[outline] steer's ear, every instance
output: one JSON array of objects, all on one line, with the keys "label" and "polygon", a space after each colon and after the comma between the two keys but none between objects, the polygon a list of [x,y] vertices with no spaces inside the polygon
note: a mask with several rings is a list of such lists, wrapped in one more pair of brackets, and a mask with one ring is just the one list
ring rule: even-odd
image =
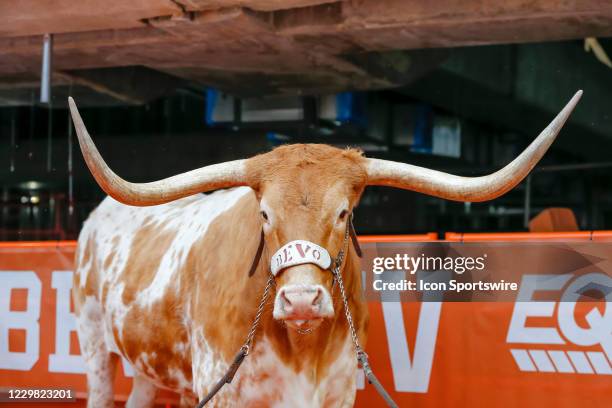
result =
[{"label": "steer's ear", "polygon": [[265,242],[264,239],[264,233],[262,228],[260,236],[260,240],[257,251],[254,258],[248,274],[249,277],[253,276],[257,268],[260,261],[262,255]]}]

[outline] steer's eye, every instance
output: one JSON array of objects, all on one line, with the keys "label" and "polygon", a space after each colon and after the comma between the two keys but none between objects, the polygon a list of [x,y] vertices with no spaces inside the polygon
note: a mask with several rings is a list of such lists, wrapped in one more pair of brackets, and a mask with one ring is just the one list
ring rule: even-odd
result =
[{"label": "steer's eye", "polygon": [[269,220],[268,214],[264,211],[262,211],[264,210],[260,211],[260,213],[264,221],[268,222]]},{"label": "steer's eye", "polygon": [[342,210],[339,215],[339,219],[340,221],[344,221],[348,214],[348,210],[344,209],[346,210]]}]

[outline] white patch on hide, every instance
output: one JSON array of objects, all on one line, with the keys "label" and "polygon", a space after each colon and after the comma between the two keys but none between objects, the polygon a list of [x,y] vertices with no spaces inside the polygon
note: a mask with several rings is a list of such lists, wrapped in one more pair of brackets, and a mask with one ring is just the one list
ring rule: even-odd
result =
[{"label": "white patch on hide", "polygon": [[225,373],[229,365],[226,361],[222,359],[219,353],[215,353],[208,343],[201,329],[198,329],[194,334],[192,340],[193,341],[192,348],[192,362],[193,390],[197,393],[201,393],[211,388]]},{"label": "white patch on hide", "polygon": [[330,401],[340,401],[339,406],[351,406],[346,404],[354,400],[356,390],[355,383],[355,376],[357,368],[356,358],[349,338],[347,333],[346,341],[336,360],[332,362],[326,377],[321,379],[316,383],[306,370],[297,373],[290,367],[286,366],[273,350],[269,340],[265,338],[258,340],[253,353],[247,359],[239,371],[235,381],[239,384],[240,394],[234,396],[238,402],[238,406],[246,406],[250,404],[263,403],[272,407],[284,407],[309,408],[326,406]]},{"label": "white patch on hide", "polygon": [[111,376],[111,372],[114,368],[109,363],[110,357],[104,341],[102,323],[102,309],[98,301],[92,296],[87,296],[84,301],[80,306],[79,314],[76,317],[76,323],[79,336],[81,353],[86,365],[89,394],[88,401],[88,407],[98,407],[107,406],[112,403],[113,395]]},{"label": "white patch on hide", "polygon": [[[178,290],[177,272],[185,262],[191,248],[196,241],[204,237],[211,222],[220,215],[229,210],[243,197],[253,191],[248,186],[226,190],[220,190],[208,195],[196,195],[184,198],[175,202],[151,207],[134,207],[123,205],[108,196],[92,213],[84,225],[79,237],[79,250],[77,254],[77,267],[75,273],[79,275],[82,288],[91,269],[96,270],[99,275],[96,297],[88,297],[77,318],[88,322],[93,320],[97,322],[94,328],[84,327],[79,333],[94,329],[96,336],[85,334],[81,336],[95,337],[101,350],[110,351],[120,354],[113,333],[113,327],[122,336],[125,318],[130,310],[130,306],[123,303],[124,284],[121,279],[123,274],[139,273],[137,270],[126,270],[134,238],[143,225],[152,226],[162,232],[170,232],[175,234],[168,250],[164,253],[151,284],[136,295],[135,302],[140,307],[149,307],[161,299],[168,290]],[[208,352],[203,357],[204,365],[200,365],[200,370],[207,371],[209,367],[216,367],[208,376],[214,376],[228,365],[214,358],[207,347]],[[171,375],[182,388],[194,389],[180,369],[172,369]],[[190,344],[181,343],[174,346],[178,355],[186,356],[190,351]],[[149,356],[143,356],[133,363],[139,373],[148,364]],[[105,285],[107,289],[105,304],[101,306],[102,292]],[[82,264],[84,253],[91,250],[87,264]],[[98,380],[103,383],[109,381],[101,372]],[[87,316],[93,312],[98,313],[92,318]],[[184,324],[189,327],[190,322],[185,319]],[[89,241],[91,245],[85,246]]]}]

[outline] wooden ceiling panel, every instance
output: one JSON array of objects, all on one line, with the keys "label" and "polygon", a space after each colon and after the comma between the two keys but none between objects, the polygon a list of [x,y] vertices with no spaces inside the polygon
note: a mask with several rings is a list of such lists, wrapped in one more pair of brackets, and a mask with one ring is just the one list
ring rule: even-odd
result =
[{"label": "wooden ceiling panel", "polygon": [[578,1],[556,0],[507,0],[503,1],[491,0],[413,0],[408,3],[403,0],[348,0],[344,3],[343,12],[349,24],[366,26],[404,24],[416,25],[436,21],[441,22],[454,20],[466,22],[473,21],[489,21],[496,20],[502,23],[518,19],[540,18],[547,15],[551,17],[567,15],[576,16],[591,16],[605,14],[612,9],[612,3],[608,0],[586,0]]},{"label": "wooden ceiling panel", "polygon": [[[40,71],[41,33],[54,31],[54,69],[58,71],[131,66],[146,66],[202,84],[216,85],[240,94],[290,92],[316,93],[323,89],[338,90],[388,87],[402,85],[421,71],[412,65],[401,73],[404,50],[445,48],[472,45],[579,39],[589,36],[612,36],[612,2],[605,0],[568,1],[564,0],[413,0],[354,0],[338,1],[316,0],[136,0],[81,1],[55,0],[47,2],[23,0],[18,2],[0,1],[0,78],[23,73],[36,74]],[[375,57],[389,52],[392,63],[388,68],[376,64]],[[426,69],[436,63],[435,57]]]},{"label": "wooden ceiling panel", "polygon": [[50,1],[30,0],[21,0],[17,1],[0,1],[0,37],[6,37],[40,35],[47,33],[59,33],[128,28],[143,26],[142,20],[160,16],[167,16],[180,13],[182,9],[170,0],[81,0],[77,1],[69,0],[54,0]]},{"label": "wooden ceiling panel", "polygon": [[436,1],[434,8],[429,0],[415,0],[409,8],[402,0],[389,0],[382,2],[371,0],[350,0],[344,3],[342,24],[335,28],[361,47],[369,51],[496,44],[553,41],[590,37],[604,37],[612,35],[612,2],[605,0],[574,2],[555,0],[537,0],[527,3],[523,0],[491,1],[470,1],[444,0]]},{"label": "wooden ceiling panel", "polygon": [[188,11],[195,11],[216,9],[236,7],[245,7],[253,10],[266,11],[282,10],[286,9],[299,8],[316,5],[335,2],[344,0],[177,0],[177,2],[183,5]]},{"label": "wooden ceiling panel", "polygon": [[184,78],[188,78],[201,84],[217,88],[239,96],[249,97],[259,97],[263,95],[291,95],[314,94],[329,94],[348,89],[355,90],[377,89],[388,88],[390,83],[371,76],[364,72],[341,75],[330,67],[324,66],[316,70],[305,69],[301,71],[288,72],[280,74],[270,74],[262,72],[233,71],[209,69],[200,67],[161,68],[164,72]]},{"label": "wooden ceiling panel", "polygon": [[291,47],[290,40],[279,37],[274,31],[274,27],[265,19],[258,14],[245,9],[236,8],[204,12],[195,15],[187,21],[180,21],[173,19],[161,19],[151,20],[150,24],[154,27],[169,34],[174,41],[184,46],[205,47],[210,50],[243,52],[249,50],[254,54]]}]

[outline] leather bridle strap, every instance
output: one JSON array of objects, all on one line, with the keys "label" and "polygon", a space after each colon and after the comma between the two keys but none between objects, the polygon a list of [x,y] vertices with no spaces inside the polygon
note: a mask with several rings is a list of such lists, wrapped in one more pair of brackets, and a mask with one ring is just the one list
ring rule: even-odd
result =
[{"label": "leather bridle strap", "polygon": [[257,251],[254,258],[248,274],[249,277],[253,276],[256,270],[263,252],[264,246],[265,245],[264,234],[263,230],[262,228],[260,236],[260,240]]},{"label": "leather bridle strap", "polygon": [[350,216],[348,229],[349,227],[349,234],[354,248],[358,257],[362,258],[362,251],[355,231],[353,223],[353,219],[354,217],[352,213]]}]

